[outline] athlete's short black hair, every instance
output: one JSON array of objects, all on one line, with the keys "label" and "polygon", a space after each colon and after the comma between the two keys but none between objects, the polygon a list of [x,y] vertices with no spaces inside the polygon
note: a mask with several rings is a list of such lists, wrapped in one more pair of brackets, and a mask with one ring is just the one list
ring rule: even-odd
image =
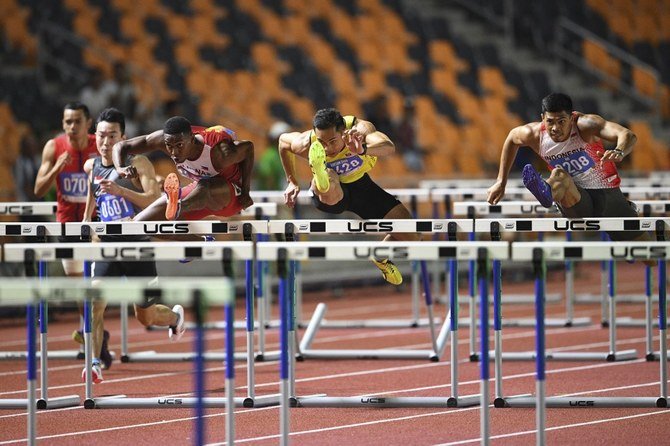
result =
[{"label": "athlete's short black hair", "polygon": [[170,118],[165,122],[163,130],[164,134],[169,135],[187,134],[191,134],[192,130],[190,121],[184,117],[180,116],[175,116]]},{"label": "athlete's short black hair", "polygon": [[73,101],[65,104],[63,110],[81,110],[84,114],[86,118],[86,119],[90,119],[90,112],[88,107],[84,104],[78,101]]},{"label": "athlete's short black hair", "polygon": [[542,99],[542,112],[543,114],[547,112],[556,113],[563,111],[567,112],[568,114],[572,113],[573,109],[573,104],[571,99],[568,95],[561,93],[551,93]]},{"label": "athlete's short black hair", "polygon": [[334,108],[328,108],[324,109],[318,110],[313,119],[313,127],[317,129],[322,130],[330,128],[335,127],[336,131],[344,130],[345,126],[344,118],[338,110]]},{"label": "athlete's short black hair", "polygon": [[125,117],[122,112],[115,108],[107,108],[102,111],[99,115],[96,121],[96,125],[102,122],[118,123],[122,134],[126,133],[125,132]]}]

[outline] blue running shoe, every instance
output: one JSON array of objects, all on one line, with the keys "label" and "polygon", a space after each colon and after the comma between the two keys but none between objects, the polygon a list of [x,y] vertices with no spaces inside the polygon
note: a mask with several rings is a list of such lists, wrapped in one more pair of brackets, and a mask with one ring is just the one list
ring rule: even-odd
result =
[{"label": "blue running shoe", "polygon": [[552,207],[553,201],[551,186],[546,181],[542,179],[541,175],[536,171],[532,165],[528,164],[524,166],[522,173],[522,180],[525,187],[533,194],[543,207],[548,208]]}]

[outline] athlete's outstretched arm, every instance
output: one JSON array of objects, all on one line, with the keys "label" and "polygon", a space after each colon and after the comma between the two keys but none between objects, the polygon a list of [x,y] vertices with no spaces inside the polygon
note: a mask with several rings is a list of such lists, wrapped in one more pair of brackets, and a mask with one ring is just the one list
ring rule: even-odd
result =
[{"label": "athlete's outstretched arm", "polygon": [[92,187],[93,181],[92,172],[94,163],[94,159],[88,159],[84,165],[84,171],[87,175],[89,181],[88,188],[88,193],[87,195],[84,213],[82,221],[85,222],[91,222],[93,214],[96,208],[96,203],[94,195],[94,188]]},{"label": "athlete's outstretched arm", "polygon": [[144,209],[160,197],[160,190],[153,165],[145,156],[135,156],[132,161],[132,165],[137,172],[138,179],[141,185],[142,191],[137,191],[126,188],[111,180],[105,179],[100,181],[101,192],[122,197],[130,201],[134,205],[142,209]]},{"label": "athlete's outstretched arm", "polygon": [[630,130],[617,123],[606,120],[598,115],[591,114],[581,116],[578,122],[580,132],[588,132],[604,140],[616,143],[616,147],[612,150],[608,150],[603,154],[602,161],[608,161],[619,162],[626,156],[631,153],[637,140],[636,135]]},{"label": "athlete's outstretched arm", "polygon": [[287,181],[287,187],[284,194],[285,200],[285,204],[291,208],[294,208],[300,189],[299,183],[296,175],[295,162],[295,157],[299,156],[304,158],[308,158],[309,146],[309,131],[304,132],[295,132],[285,133],[280,136],[278,144],[278,150]]},{"label": "athlete's outstretched arm", "polygon": [[[360,154],[364,153],[369,155],[378,157],[392,155],[395,151],[395,145],[386,134],[377,130],[372,122],[364,120],[357,120],[356,124],[352,129],[344,131],[344,137],[345,141],[352,152]],[[365,142],[367,149],[363,149],[362,142]]]},{"label": "athlete's outstretched arm", "polygon": [[215,168],[220,171],[234,164],[239,164],[241,179],[241,194],[240,199],[242,206],[247,207],[253,203],[249,196],[254,159],[254,146],[253,142],[246,140],[237,140],[233,141],[222,141],[212,148],[212,163]]},{"label": "athlete's outstretched arm", "polygon": [[115,168],[121,177],[126,178],[132,178],[138,176],[135,167],[125,165],[128,155],[144,153],[156,150],[161,150],[167,153],[163,137],[163,131],[159,130],[149,134],[136,137],[116,143],[113,148],[112,156]]},{"label": "athlete's outstretched arm", "polygon": [[518,149],[523,146],[531,146],[535,151],[535,137],[531,124],[527,124],[515,128],[510,131],[503,145],[501,156],[498,176],[495,184],[488,189],[487,197],[487,201],[492,204],[497,204],[504,196],[506,186],[510,171],[514,162]]},{"label": "athlete's outstretched arm", "polygon": [[65,152],[58,157],[58,159],[54,159],[56,150],[55,142],[52,138],[44,146],[42,154],[42,161],[35,180],[34,192],[37,197],[43,197],[48,191],[54,183],[58,175],[70,161],[70,156],[68,152]]}]

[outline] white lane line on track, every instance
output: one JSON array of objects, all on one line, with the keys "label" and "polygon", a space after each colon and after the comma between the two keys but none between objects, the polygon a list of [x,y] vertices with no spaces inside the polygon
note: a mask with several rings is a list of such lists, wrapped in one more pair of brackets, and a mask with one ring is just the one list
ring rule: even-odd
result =
[{"label": "white lane line on track", "polygon": [[[191,422],[195,420],[195,417],[185,417],[183,418],[131,425],[120,426],[108,428],[97,429],[85,431],[73,432],[37,437],[36,440],[46,440],[50,439],[70,437],[89,434],[94,434],[138,428],[158,426],[178,422]],[[256,412],[266,410],[276,409],[278,407],[268,407],[264,408],[242,409],[234,411],[236,415],[240,413],[251,412]],[[28,442],[26,437],[22,439],[0,441],[0,445],[5,445]],[[225,413],[205,415],[204,418],[210,418],[223,417],[227,414]],[[180,410],[178,409],[168,409],[171,410]],[[78,409],[83,409],[82,407],[78,407]],[[184,409],[188,411],[192,409]]]},{"label": "white lane line on track", "polygon": [[[638,414],[597,420],[587,422],[549,427],[545,428],[546,432],[575,428],[600,424],[620,421],[663,414],[670,415],[670,411],[666,409],[664,410],[656,411],[649,413]],[[537,430],[531,430],[527,431],[522,431],[505,434],[490,436],[491,440],[508,438],[536,434]],[[437,444],[433,446],[453,446],[481,442],[481,438],[475,438],[454,442]]]},{"label": "white lane line on track", "polygon": [[[391,371],[440,366],[445,366],[449,365],[449,361],[443,361],[438,363],[421,364],[391,368],[379,369],[361,372],[353,372],[354,374],[383,373]],[[106,380],[106,383],[115,383],[127,381],[132,381],[144,379],[150,379],[180,375],[189,374],[191,370],[187,370],[180,372],[176,372],[128,377],[110,380]],[[581,348],[591,348],[595,346],[608,346],[608,342],[601,342],[603,343],[578,345],[569,347],[570,350],[578,350]],[[58,386],[50,386],[49,390],[55,390],[76,388],[80,388],[82,384],[78,383]],[[621,344],[623,345],[644,342],[644,338],[632,338],[632,339],[617,340],[617,345]],[[558,334],[573,331],[574,333],[575,328],[560,328],[549,331],[553,334]],[[0,392],[0,396],[5,396],[21,394],[25,393],[25,389],[16,391]],[[267,362],[257,363],[255,367],[266,367],[275,364],[276,360]],[[514,334],[513,337],[528,337],[533,336],[533,333],[527,332]],[[223,370],[222,367],[207,368],[205,372],[215,372]],[[22,374],[26,371],[16,371],[18,372],[0,373],[0,378],[9,374]],[[278,385],[277,381],[272,383],[257,384],[257,387],[274,385]],[[245,364],[237,364],[235,368],[241,370],[246,368]],[[458,344],[464,344],[469,341],[466,339],[461,339]],[[470,363],[469,359],[458,362],[465,364]],[[304,378],[304,380],[316,380],[324,378]],[[589,331],[588,327],[579,331]],[[82,366],[79,365],[75,366],[66,366],[76,368]],[[629,363],[636,361],[626,361]],[[344,376],[352,376],[350,375],[341,375]]]}]

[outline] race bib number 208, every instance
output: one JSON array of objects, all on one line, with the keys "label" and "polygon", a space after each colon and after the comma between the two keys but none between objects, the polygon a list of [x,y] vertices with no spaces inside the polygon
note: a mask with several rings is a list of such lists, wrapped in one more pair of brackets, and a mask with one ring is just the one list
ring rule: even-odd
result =
[{"label": "race bib number 208", "polygon": [[572,176],[583,173],[595,166],[594,160],[584,152],[579,152],[551,161],[550,164],[554,167],[560,167],[570,174]]}]

